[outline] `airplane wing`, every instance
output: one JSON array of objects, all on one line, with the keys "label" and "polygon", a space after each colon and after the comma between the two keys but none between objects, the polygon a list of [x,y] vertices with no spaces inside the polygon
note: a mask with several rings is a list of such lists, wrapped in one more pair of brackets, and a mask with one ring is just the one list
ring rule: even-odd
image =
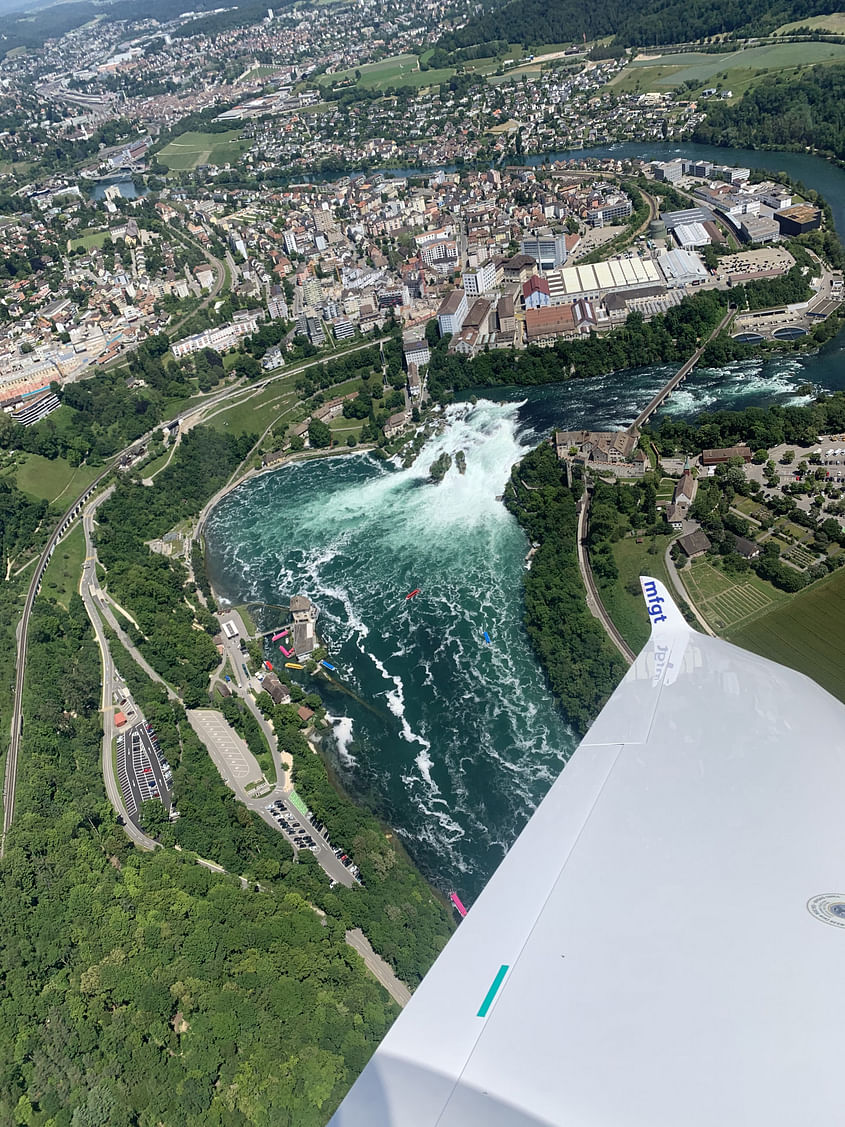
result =
[{"label": "airplane wing", "polygon": [[642,579],[652,624],[651,638],[333,1117],[333,1127],[688,1127],[790,1127],[839,1118],[845,1038],[845,707],[805,676],[689,628],[660,582]]}]

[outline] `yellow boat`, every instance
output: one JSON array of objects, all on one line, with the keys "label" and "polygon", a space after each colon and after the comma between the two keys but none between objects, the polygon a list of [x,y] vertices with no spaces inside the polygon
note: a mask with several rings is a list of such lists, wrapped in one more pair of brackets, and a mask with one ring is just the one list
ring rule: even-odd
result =
[{"label": "yellow boat", "polygon": [[300,670],[304,668],[303,664],[291,662],[285,662],[285,668],[292,669],[298,669]]}]

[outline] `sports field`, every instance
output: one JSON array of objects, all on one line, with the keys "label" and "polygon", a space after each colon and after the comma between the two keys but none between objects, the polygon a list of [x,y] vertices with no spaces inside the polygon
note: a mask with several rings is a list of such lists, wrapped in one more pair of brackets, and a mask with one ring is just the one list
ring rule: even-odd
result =
[{"label": "sports field", "polygon": [[734,99],[753,86],[763,72],[768,75],[818,64],[845,61],[845,44],[818,42],[786,43],[752,47],[729,53],[711,54],[700,52],[642,56],[635,60],[610,83],[617,90],[625,92],[662,92],[691,82],[693,90],[712,86],[731,91]]},{"label": "sports field", "polygon": [[720,633],[736,628],[766,613],[790,597],[778,590],[752,572],[737,578],[725,574],[704,559],[700,558],[680,572],[691,601],[714,630]]},{"label": "sports field", "polygon": [[725,633],[729,640],[752,651],[807,674],[841,700],[845,700],[845,571],[841,570],[786,601],[768,613]]},{"label": "sports field", "polygon": [[68,251],[73,250],[81,246],[89,252],[93,247],[101,247],[110,234],[108,230],[99,231],[89,232],[79,238],[68,240]]},{"label": "sports field", "polygon": [[248,146],[247,142],[241,140],[239,128],[219,133],[186,132],[169,143],[158,155],[157,159],[172,171],[180,171],[191,170],[202,164],[212,164],[221,166],[227,163],[236,163]]}]

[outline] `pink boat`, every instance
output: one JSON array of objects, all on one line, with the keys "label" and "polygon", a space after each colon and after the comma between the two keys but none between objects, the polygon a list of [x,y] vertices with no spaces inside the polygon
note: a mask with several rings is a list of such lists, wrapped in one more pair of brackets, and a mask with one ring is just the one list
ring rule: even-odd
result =
[{"label": "pink boat", "polygon": [[454,891],[449,893],[449,897],[454,906],[462,918],[466,917],[467,913],[467,910],[458,896]]},{"label": "pink boat", "polygon": [[289,658],[294,655],[294,649],[287,649],[283,646],[279,644],[279,649],[285,657]]},{"label": "pink boat", "polygon": [[271,641],[275,643],[276,642],[283,637],[284,637],[287,632],[285,631],[274,634]]}]

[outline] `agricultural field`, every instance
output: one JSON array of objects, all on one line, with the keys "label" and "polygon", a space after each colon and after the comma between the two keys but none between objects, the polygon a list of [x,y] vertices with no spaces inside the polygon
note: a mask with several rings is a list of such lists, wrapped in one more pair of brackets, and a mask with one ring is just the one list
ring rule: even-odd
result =
[{"label": "agricultural field", "polygon": [[730,90],[733,101],[751,88],[762,74],[770,75],[777,72],[795,70],[812,65],[845,61],[845,44],[817,42],[784,43],[752,47],[729,53],[712,54],[693,52],[638,57],[610,83],[614,92],[663,92],[688,84],[691,93],[709,86]]},{"label": "agricultural field", "polygon": [[841,700],[845,700],[845,573],[841,570],[796,595],[764,615],[726,632],[726,637],[734,643],[806,674]]},{"label": "agricultural field", "polygon": [[356,74],[360,74],[357,84],[362,88],[378,90],[402,86],[425,87],[449,80],[455,72],[453,68],[420,70],[418,56],[410,54],[401,54],[330,75],[324,76],[326,83],[334,85],[344,80],[355,78]]},{"label": "agricultural field", "polygon": [[720,633],[739,627],[768,612],[781,603],[789,600],[790,596],[778,590],[752,572],[737,577],[729,576],[706,560],[699,558],[680,572],[691,601],[714,630]]},{"label": "agricultural field", "polygon": [[[668,534],[663,536],[645,537],[639,545],[634,537],[626,537],[612,544],[613,555],[620,575],[612,588],[601,588],[602,602],[617,628],[634,651],[638,652],[648,639],[650,632],[648,614],[638,587],[639,576],[644,573],[659,579],[671,590],[671,584],[665,568],[665,550],[675,534]],[[637,582],[637,593],[633,594],[627,587]]]},{"label": "agricultural field", "polygon": [[49,459],[37,454],[24,454],[15,469],[5,471],[3,476],[14,476],[18,488],[31,496],[44,499],[51,503],[63,504],[67,505],[97,477],[101,469],[85,465],[73,468],[64,458]]},{"label": "agricultural field", "polygon": [[159,153],[157,159],[172,171],[184,171],[193,169],[202,164],[213,164],[221,166],[227,163],[236,163],[248,146],[248,142],[241,140],[239,128],[224,132],[216,133],[186,132],[173,140]]},{"label": "agricultural field", "polygon": [[827,15],[809,16],[781,26],[774,34],[785,35],[796,32],[800,28],[809,28],[815,30],[826,30],[836,34],[845,34],[845,12],[835,12]]}]

